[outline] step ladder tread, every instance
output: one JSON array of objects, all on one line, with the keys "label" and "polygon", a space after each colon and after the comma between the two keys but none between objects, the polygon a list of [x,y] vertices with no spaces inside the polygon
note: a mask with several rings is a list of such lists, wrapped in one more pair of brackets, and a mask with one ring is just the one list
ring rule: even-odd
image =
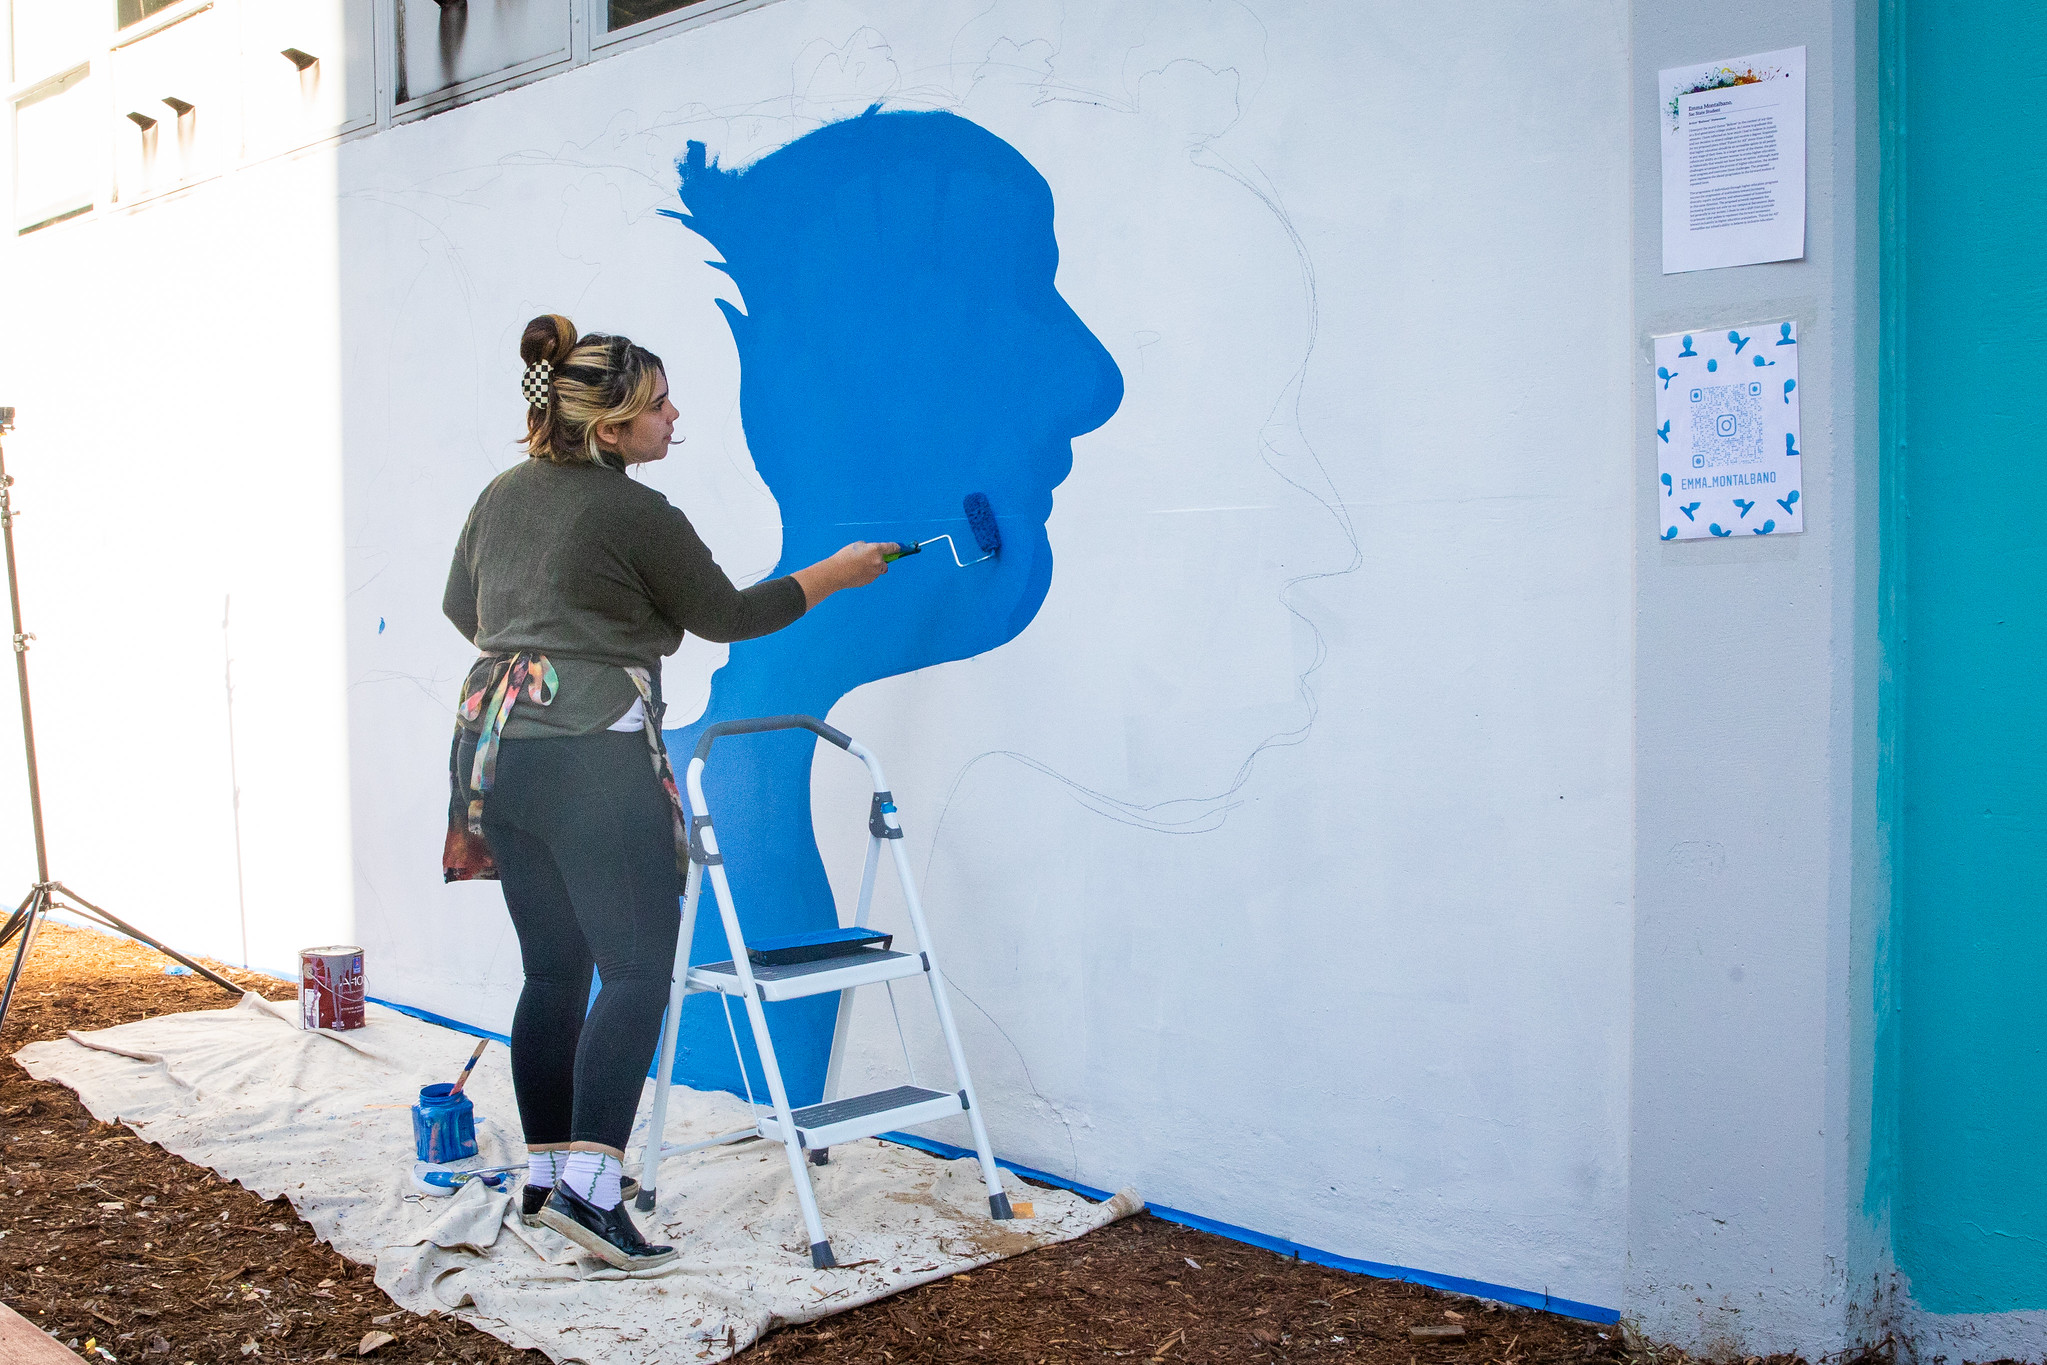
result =
[{"label": "step ladder tread", "polygon": [[[752,977],[757,981],[782,981],[886,961],[907,960],[911,955],[889,950],[867,949],[857,953],[792,963],[750,963]],[[692,967],[692,974],[703,973],[737,978],[737,972],[732,960]]]},{"label": "step ladder tread", "polygon": [[845,1122],[936,1100],[957,1099],[954,1095],[912,1085],[903,1085],[886,1090],[827,1102],[793,1111],[792,1116],[798,1129],[812,1129]]}]

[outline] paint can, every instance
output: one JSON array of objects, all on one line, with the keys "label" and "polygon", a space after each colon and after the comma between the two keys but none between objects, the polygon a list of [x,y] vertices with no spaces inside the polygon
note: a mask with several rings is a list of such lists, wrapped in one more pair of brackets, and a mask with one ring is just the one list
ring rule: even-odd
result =
[{"label": "paint can", "polygon": [[453,1083],[436,1083],[421,1088],[418,1102],[411,1110],[417,1155],[420,1161],[437,1165],[478,1155],[473,1107],[467,1095],[453,1093]]},{"label": "paint can", "polygon": [[326,946],[300,951],[301,981],[299,996],[302,1028],[309,1029],[348,1030],[364,1027],[364,976],[363,949],[356,946]]}]

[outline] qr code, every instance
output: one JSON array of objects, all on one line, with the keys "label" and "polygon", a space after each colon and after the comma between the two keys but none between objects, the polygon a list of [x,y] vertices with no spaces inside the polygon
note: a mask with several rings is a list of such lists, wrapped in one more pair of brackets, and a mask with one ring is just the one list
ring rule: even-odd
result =
[{"label": "qr code", "polygon": [[1762,385],[1754,381],[1693,388],[1689,391],[1691,410],[1691,467],[1699,469],[1754,462],[1762,457]]}]

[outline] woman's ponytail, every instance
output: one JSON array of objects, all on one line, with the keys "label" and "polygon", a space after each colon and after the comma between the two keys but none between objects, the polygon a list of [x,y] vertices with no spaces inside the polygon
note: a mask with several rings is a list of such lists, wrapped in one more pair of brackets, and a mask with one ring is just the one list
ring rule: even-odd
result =
[{"label": "woman's ponytail", "polygon": [[526,445],[529,451],[537,454],[552,447],[558,406],[553,400],[552,371],[568,358],[576,343],[577,333],[573,323],[561,315],[549,314],[534,318],[526,326],[520,339],[519,354],[523,365],[522,390],[528,400]]},{"label": "woman's ponytail", "polygon": [[652,405],[656,376],[664,369],[658,357],[624,338],[594,334],[579,339],[573,323],[562,315],[548,314],[532,319],[521,334],[519,352],[524,368],[520,387],[528,400],[526,447],[531,455],[558,463],[598,463],[605,459],[594,434],[599,425],[629,422]]}]

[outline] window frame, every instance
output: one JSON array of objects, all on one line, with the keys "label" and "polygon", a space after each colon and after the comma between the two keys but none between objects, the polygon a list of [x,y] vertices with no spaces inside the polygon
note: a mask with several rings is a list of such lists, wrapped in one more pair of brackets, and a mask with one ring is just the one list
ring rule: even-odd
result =
[{"label": "window frame", "polygon": [[764,7],[777,0],[698,0],[674,11],[647,19],[615,31],[607,31],[604,26],[608,18],[609,0],[582,0],[588,7],[587,23],[592,34],[590,60],[596,60],[664,37],[672,32]]},{"label": "window frame", "polygon": [[[377,7],[381,21],[387,22],[392,35],[390,47],[391,65],[385,80],[380,83],[380,93],[388,99],[392,123],[412,122],[576,66],[585,0],[553,0],[561,6],[564,29],[560,48],[509,67],[400,101],[398,95],[404,77],[405,45],[404,7],[408,0],[383,0]],[[416,3],[438,4],[438,0],[412,0]]]},{"label": "window frame", "polygon": [[24,107],[62,94],[92,79],[93,62],[89,57],[62,70],[24,83],[10,90],[7,95],[10,147],[10,203],[16,236],[22,236],[93,212],[102,202],[102,190],[88,191],[82,200],[60,199],[46,204],[24,205],[21,200],[19,122],[20,110]]}]

